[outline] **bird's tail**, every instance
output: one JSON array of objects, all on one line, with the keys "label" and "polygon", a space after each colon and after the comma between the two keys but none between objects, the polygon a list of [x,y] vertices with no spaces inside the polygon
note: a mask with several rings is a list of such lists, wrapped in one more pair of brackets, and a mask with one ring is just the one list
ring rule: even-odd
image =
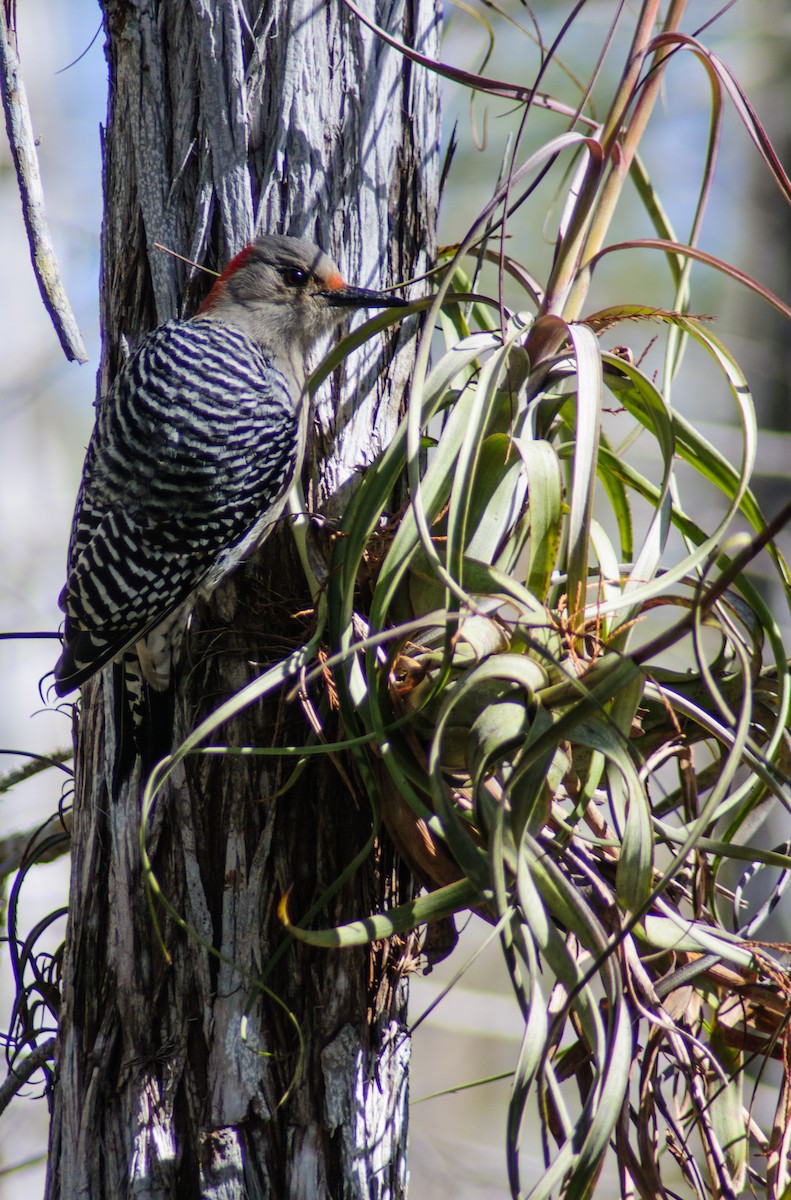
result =
[{"label": "bird's tail", "polygon": [[113,793],[132,772],[138,757],[141,761],[141,773],[143,780],[147,779],[156,764],[173,751],[174,691],[172,686],[165,691],[157,691],[145,681],[136,652],[130,652],[118,663],[113,665],[113,677],[116,713],[117,748],[113,784]]}]

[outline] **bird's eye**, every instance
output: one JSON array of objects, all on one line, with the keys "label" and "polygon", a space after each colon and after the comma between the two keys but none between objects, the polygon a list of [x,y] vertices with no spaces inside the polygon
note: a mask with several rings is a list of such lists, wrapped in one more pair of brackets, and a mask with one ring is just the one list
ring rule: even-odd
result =
[{"label": "bird's eye", "polygon": [[309,277],[307,271],[299,268],[288,268],[283,273],[283,278],[288,285],[296,287],[303,286],[307,283]]}]

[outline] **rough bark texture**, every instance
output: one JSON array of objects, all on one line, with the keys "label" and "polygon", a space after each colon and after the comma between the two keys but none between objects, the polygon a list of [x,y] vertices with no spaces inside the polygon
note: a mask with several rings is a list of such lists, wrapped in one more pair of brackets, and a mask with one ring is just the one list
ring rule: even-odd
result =
[{"label": "rough bark texture", "polygon": [[[141,873],[139,776],[111,796],[116,732],[112,672],[85,688],[79,725],[70,918],[64,967],[58,1070],[54,1096],[47,1200],[85,1198],[397,1197],[404,1194],[408,1042],[403,1028],[405,989],[393,947],[325,954],[287,942],[262,988],[255,985],[286,940],[275,911],[282,892],[292,886],[290,910],[298,918],[338,876],[371,834],[369,803],[352,772],[319,760],[280,796],[294,760],[269,757],[196,756],[187,760],[158,800],[146,843],[162,890],[191,929],[190,935],[158,909],[168,962],[157,940]],[[103,233],[102,310],[105,340],[99,392],[115,373],[124,344],[174,314],[191,312],[207,286],[204,275],[154,247],[160,243],[209,266],[220,266],[258,229],[310,235],[335,256],[350,279],[373,288],[417,273],[432,254],[438,171],[436,80],[384,46],[336,0],[190,0],[104,0],[111,103],[105,139],[106,220]],[[230,580],[197,616],[177,697],[177,726],[181,732],[307,636],[309,602],[287,530]],[[413,352],[408,326],[394,339],[372,343],[320,399],[308,492],[312,507],[337,512],[358,467],[385,445],[396,423]],[[382,844],[316,919],[323,926],[358,917],[396,901],[403,880],[387,844]],[[228,745],[271,746],[306,740],[301,708],[282,697],[250,708],[222,731]],[[389,32],[429,54],[436,53],[437,0],[382,0],[365,8]]]}]

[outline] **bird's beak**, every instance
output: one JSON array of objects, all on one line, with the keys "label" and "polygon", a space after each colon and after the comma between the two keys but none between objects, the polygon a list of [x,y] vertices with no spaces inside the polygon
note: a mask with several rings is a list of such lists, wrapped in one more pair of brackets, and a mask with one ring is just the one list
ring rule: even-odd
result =
[{"label": "bird's beak", "polygon": [[329,305],[334,307],[365,308],[407,307],[409,302],[390,294],[367,289],[355,288],[344,284],[335,288],[329,288],[318,293],[324,297]]}]

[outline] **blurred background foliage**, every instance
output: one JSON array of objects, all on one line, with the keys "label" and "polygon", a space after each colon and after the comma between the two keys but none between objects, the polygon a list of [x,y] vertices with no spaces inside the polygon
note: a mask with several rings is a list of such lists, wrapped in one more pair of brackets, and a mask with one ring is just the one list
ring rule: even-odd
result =
[{"label": "blurred background foliage", "polygon": [[[675,999],[673,1054],[659,1055],[656,1014],[637,1031],[646,1074],[630,1098],[652,1156],[648,1079],[678,1106],[657,1122],[664,1187],[681,1191],[757,1187],[767,1164],[758,1138],[747,1155],[741,1106],[769,1133],[781,1090],[781,1065],[749,1060],[743,1092],[726,1083],[742,1064],[731,1030],[763,1034],[755,1004],[769,1009],[767,992],[744,992],[735,1015],[726,1002],[741,974],[753,988],[752,961],[740,947],[713,946],[731,972],[668,977],[692,965],[697,946],[661,952],[658,927],[623,945],[614,959],[602,953],[602,911],[617,923],[638,912],[672,858],[668,827],[705,833],[720,849],[690,856],[665,901],[705,924],[726,909],[712,884],[738,892],[734,927],[781,941],[782,924],[750,925],[781,886],[786,813],[768,814],[770,790],[786,788],[784,760],[763,767],[766,729],[785,724],[782,646],[789,636],[784,566],[765,552],[751,562],[740,600],[725,598],[716,628],[696,631],[712,673],[684,681],[698,651],[690,636],[651,660],[650,683],[628,671],[593,704],[569,681],[616,651],[647,645],[693,608],[717,575],[704,556],[685,565],[686,587],[658,587],[644,601],[666,603],[669,615],[617,630],[621,579],[642,544],[641,581],[689,556],[690,521],[664,536],[652,522],[654,503],[638,479],[671,486],[675,504],[707,534],[717,529],[749,473],[757,504],[771,517],[788,498],[787,331],[779,312],[709,267],[692,264],[684,361],[667,407],[679,323],[631,311],[593,325],[547,354],[547,376],[531,384],[518,348],[537,309],[517,272],[498,279],[497,262],[467,258],[454,269],[453,289],[470,284],[493,304],[446,310],[433,345],[434,376],[413,397],[410,431],[388,462],[410,459],[414,493],[425,499],[426,526],[404,520],[374,564],[367,614],[378,629],[406,620],[421,622],[390,658],[366,654],[363,721],[387,742],[394,715],[411,723],[392,739],[391,770],[376,777],[383,792],[404,776],[401,792],[444,835],[499,923],[497,937],[479,916],[461,917],[462,939],[454,954],[412,985],[413,1021],[461,975],[414,1035],[410,1164],[413,1195],[469,1198],[508,1194],[508,1170],[528,1188],[540,1178],[545,1147],[586,1116],[586,1099],[604,1094],[603,1124],[586,1125],[606,1144],[633,1048],[624,1015],[650,1003],[634,982],[642,971]],[[0,297],[4,574],[0,592],[3,631],[53,631],[75,485],[93,414],[91,369],[65,365],[32,279],[13,172],[0,145],[0,229],[6,266]],[[98,124],[104,119],[106,76],[94,3],[31,2],[19,12],[20,51],[37,132],[52,227],[65,279],[93,363],[98,357],[96,282],[101,198]],[[445,136],[456,145],[443,196],[439,240],[453,251],[504,181],[515,145],[520,164],[567,130],[568,118],[535,105],[522,131],[522,105],[446,82]],[[772,180],[728,98],[699,244],[785,298],[788,294],[788,201]],[[646,173],[680,242],[689,238],[704,172],[716,90],[699,60],[685,51],[667,69],[640,150]],[[694,0],[681,25],[721,57],[749,96],[782,162],[788,162],[786,122],[791,16],[781,3],[720,5]],[[541,63],[532,15],[547,49],[573,11],[570,4],[446,5],[445,63],[529,89]],[[52,668],[51,642],[2,642],[4,749],[47,753],[70,744],[70,719],[41,703],[37,682]],[[508,221],[505,253],[544,290],[551,277],[571,182],[582,160],[570,146]],[[541,1030],[520,1047],[538,980],[538,959],[559,972],[587,971],[598,960],[598,982],[567,1027],[538,1109],[523,1107]],[[630,305],[670,312],[685,300],[663,253],[634,249],[605,257],[597,267],[581,314]],[[539,87],[572,109],[582,101],[618,4],[581,4]],[[43,981],[59,937],[47,918],[65,899],[63,861],[31,870],[11,908],[22,939],[35,930]],[[4,835],[32,829],[56,809],[61,785],[50,771],[2,794]],[[45,1107],[22,1101],[2,1115],[0,1150],[4,1167],[41,1154],[45,1142]],[[585,111],[605,121],[642,5],[625,6]],[[606,237],[611,243],[658,236],[637,189],[627,183]],[[750,839],[780,864],[753,881],[722,865],[724,843]],[[565,1166],[580,1193],[596,1178],[596,1153],[580,1136],[567,1142]],[[701,739],[693,769],[677,750],[701,708],[736,735]],[[566,874],[541,877],[536,847],[554,800],[552,837],[578,857],[558,860]],[[723,1069],[699,1073],[688,1097],[673,1092],[699,1038]],[[349,522],[350,531],[376,527],[384,510],[373,473]],[[446,636],[445,611],[465,612],[464,589],[475,594],[477,617],[460,640]],[[351,625],[344,589],[329,599],[329,631],[340,648]],[[342,540],[336,578],[356,579],[365,539]],[[580,608],[591,563],[611,613]],[[487,330],[499,324],[498,303],[513,311],[509,357]],[[0,1181],[10,1195],[41,1188],[33,1168]],[[761,524],[748,500],[721,537]],[[574,939],[540,931],[540,913],[552,907]],[[503,582],[473,565],[485,563],[521,583],[502,611]],[[621,1194],[616,1161],[609,1160],[596,1194]],[[339,673],[350,707],[359,683],[347,657]],[[409,755],[434,771],[430,790],[408,769]],[[7,1006],[15,993],[12,956],[3,957]],[[538,712],[571,719],[553,737]],[[752,399],[763,432],[752,464]],[[618,1131],[621,1166],[627,1161],[627,1108]],[[612,820],[630,851],[615,857]],[[533,760],[525,761],[523,743],[543,737]],[[752,713],[744,703],[745,679],[756,684]],[[439,414],[423,423],[420,394]],[[705,1116],[687,1144],[694,1106]],[[438,379],[452,354],[466,363]],[[3,774],[28,761],[7,753]],[[577,1075],[564,1104],[558,1081]],[[780,662],[764,654],[768,630]],[[535,692],[566,686],[537,705]],[[408,573],[398,566],[399,543],[410,561]],[[561,295],[554,313],[574,316]],[[538,784],[549,768],[553,795]],[[451,495],[449,465],[460,468]],[[575,552],[569,526],[583,537]]]}]

